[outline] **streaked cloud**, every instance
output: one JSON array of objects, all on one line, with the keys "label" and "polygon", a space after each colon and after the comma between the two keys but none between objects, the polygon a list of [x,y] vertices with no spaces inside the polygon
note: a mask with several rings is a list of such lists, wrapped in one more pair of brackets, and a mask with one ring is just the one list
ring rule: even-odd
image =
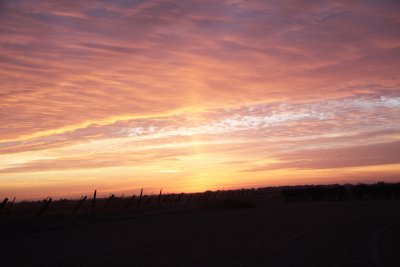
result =
[{"label": "streaked cloud", "polygon": [[[300,174],[332,182],[342,174],[372,179],[374,168],[381,170],[381,179],[394,179],[393,166],[399,163],[395,152],[400,136],[400,83],[398,75],[400,68],[400,6],[397,1],[243,1],[237,0],[215,1],[50,1],[0,1],[0,182],[8,192],[23,192],[17,185],[23,183],[28,188],[39,182],[43,191],[74,181],[76,186],[71,185],[70,192],[79,192],[83,181],[105,184],[107,179],[117,179],[118,188],[124,188],[127,168],[147,179],[128,180],[133,184],[168,184],[173,188],[192,190],[218,186],[262,185],[268,175],[276,183],[302,182]],[[40,172],[53,172],[53,176],[31,181],[29,177]],[[50,183],[59,176],[65,177],[60,182]],[[160,175],[169,176],[161,181]],[[173,184],[169,179],[179,179]],[[29,195],[27,188],[22,195]],[[339,176],[332,175],[334,169]]]}]

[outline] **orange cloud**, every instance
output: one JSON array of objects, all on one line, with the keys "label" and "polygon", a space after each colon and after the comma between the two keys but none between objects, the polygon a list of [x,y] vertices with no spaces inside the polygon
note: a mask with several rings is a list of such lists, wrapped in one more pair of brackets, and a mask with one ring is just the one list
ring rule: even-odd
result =
[{"label": "orange cloud", "polygon": [[[169,183],[175,188],[205,188],[224,184],[231,185],[262,184],[263,175],[275,175],[274,182],[288,183],[287,177],[297,177],[290,169],[308,166],[312,177],[327,177],[336,169],[376,166],[392,166],[397,160],[381,152],[381,144],[398,142],[399,134],[400,83],[398,75],[400,67],[399,4],[388,1],[347,1],[311,2],[221,1],[90,1],[68,2],[5,0],[0,5],[0,185],[12,192],[21,192],[20,182],[28,188],[31,173],[52,171],[65,178],[52,184],[50,175],[37,186],[43,189],[48,183],[53,189],[71,179],[76,182],[87,174],[100,184],[113,174],[105,169],[116,168],[122,172],[135,163],[148,184]],[[368,146],[377,157],[366,159],[361,154],[353,155],[352,161],[340,162],[334,160],[337,150],[350,152],[353,147]],[[243,170],[264,170],[242,178]],[[122,178],[114,177],[119,185],[111,188],[123,188]],[[91,169],[101,170],[101,176],[92,176]],[[161,174],[170,176],[162,181],[155,177]],[[313,151],[308,157],[302,158],[303,151]],[[322,165],[327,166],[324,174],[320,169]],[[168,179],[178,179],[180,183],[173,183]],[[395,177],[392,170],[387,177]],[[14,185],[10,177],[17,179]]]}]

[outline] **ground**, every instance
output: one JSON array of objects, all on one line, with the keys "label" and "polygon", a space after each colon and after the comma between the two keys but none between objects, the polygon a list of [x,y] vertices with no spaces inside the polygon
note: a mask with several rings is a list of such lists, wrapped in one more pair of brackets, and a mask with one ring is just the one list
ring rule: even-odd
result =
[{"label": "ground", "polygon": [[55,227],[43,227],[27,229],[22,226],[3,228],[0,238],[0,249],[2,256],[2,266],[111,266],[348,266],[400,266],[400,201],[372,200],[368,201],[306,201],[286,203],[282,201],[258,202],[254,208],[211,207],[193,210],[177,210],[172,212],[146,213],[122,217],[99,218]]}]

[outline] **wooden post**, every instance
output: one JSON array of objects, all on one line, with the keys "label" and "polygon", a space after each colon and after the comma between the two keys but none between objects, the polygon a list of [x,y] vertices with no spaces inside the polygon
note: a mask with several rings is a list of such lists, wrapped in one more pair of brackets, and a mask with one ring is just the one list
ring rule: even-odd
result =
[{"label": "wooden post", "polygon": [[11,202],[6,214],[5,215],[5,220],[7,220],[7,218],[14,204],[16,197],[14,197],[12,202]]},{"label": "wooden post", "polygon": [[167,203],[168,202],[171,195],[165,195],[164,199],[163,200],[164,203]]},{"label": "wooden post", "polygon": [[78,203],[77,204],[77,205],[73,211],[73,213],[76,213],[78,210],[82,205],[87,198],[87,196],[82,196]]},{"label": "wooden post", "polygon": [[168,203],[174,203],[175,199],[177,195],[174,193],[170,194],[168,196]]},{"label": "wooden post", "polygon": [[110,194],[109,198],[108,198],[104,207],[103,212],[105,212],[111,202],[114,197],[115,199],[115,195],[114,194]]},{"label": "wooden post", "polygon": [[145,205],[149,205],[152,200],[154,197],[154,195],[149,196],[146,200],[147,200],[145,203]]},{"label": "wooden post", "polygon": [[157,203],[159,203],[161,198],[162,193],[162,189],[161,187],[157,201]]},{"label": "wooden post", "polygon": [[7,196],[3,201],[0,206],[0,212],[4,206],[5,206],[8,201],[8,200]]},{"label": "wooden post", "polygon": [[140,207],[141,201],[143,193],[143,189],[142,187],[140,194],[138,202],[138,210]]},{"label": "wooden post", "polygon": [[133,196],[129,199],[127,205],[126,203],[126,207],[127,209],[133,200],[134,200],[135,196],[136,195],[131,195]]},{"label": "wooden post", "polygon": [[175,201],[175,203],[178,203],[182,198],[184,194],[185,193],[181,193],[181,195],[180,193]]},{"label": "wooden post", "polygon": [[123,199],[124,195],[124,192],[119,199],[118,203],[118,207],[119,206]]},{"label": "wooden post", "polygon": [[94,214],[95,204],[96,200],[97,190],[95,190],[93,196],[92,204],[91,211],[92,216]]},{"label": "wooden post", "polygon": [[49,197],[44,201],[44,203],[37,216],[39,217],[44,213],[46,209],[52,201],[52,199],[53,198]]}]

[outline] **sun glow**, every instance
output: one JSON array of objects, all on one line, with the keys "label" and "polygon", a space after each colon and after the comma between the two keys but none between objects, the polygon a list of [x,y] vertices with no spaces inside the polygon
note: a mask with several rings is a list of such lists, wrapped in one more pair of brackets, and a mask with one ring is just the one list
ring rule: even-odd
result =
[{"label": "sun glow", "polygon": [[108,3],[62,4],[44,0],[39,3],[28,1],[2,1],[0,14],[0,194],[20,198],[77,195],[97,189],[104,194],[116,192],[158,191],[161,187],[169,192],[196,191],[291,184],[390,181],[397,181],[400,174],[400,121],[399,68],[398,35],[392,30],[400,28],[396,6],[386,3],[322,3],[306,6],[281,2],[272,4],[267,1],[227,1],[193,2],[150,1],[130,3],[115,1]]}]

